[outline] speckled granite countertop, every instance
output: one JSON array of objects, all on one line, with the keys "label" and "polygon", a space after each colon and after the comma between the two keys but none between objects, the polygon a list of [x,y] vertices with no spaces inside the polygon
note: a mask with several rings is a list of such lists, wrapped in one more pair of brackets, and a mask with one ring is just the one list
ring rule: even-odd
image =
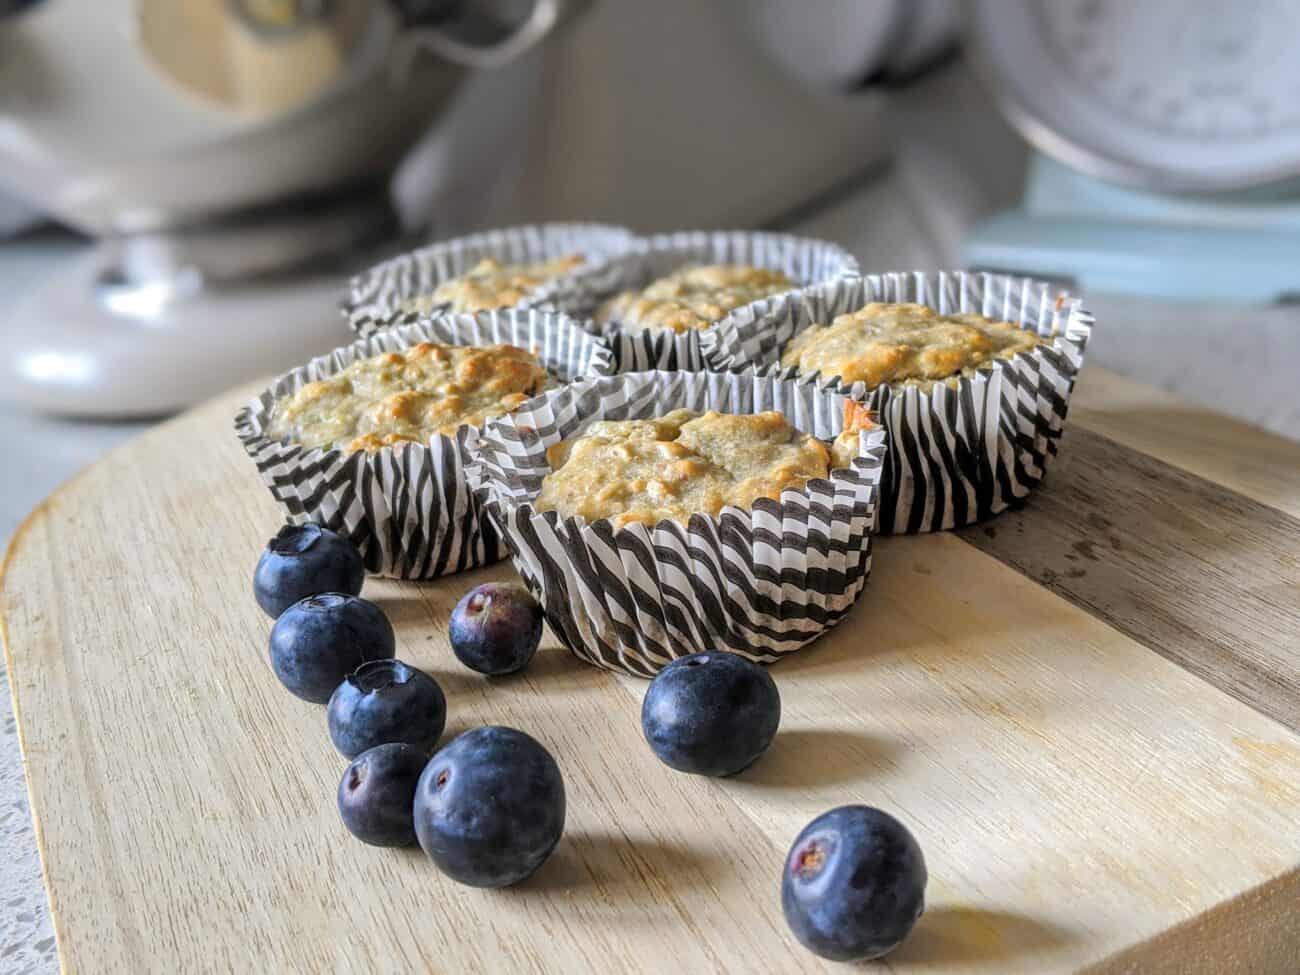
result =
[{"label": "speckled granite countertop", "polygon": [[16,731],[6,676],[0,674],[0,834],[0,861],[4,864],[0,879],[0,972],[11,975],[57,970],[54,937],[47,910],[45,891],[42,882],[16,736]]}]

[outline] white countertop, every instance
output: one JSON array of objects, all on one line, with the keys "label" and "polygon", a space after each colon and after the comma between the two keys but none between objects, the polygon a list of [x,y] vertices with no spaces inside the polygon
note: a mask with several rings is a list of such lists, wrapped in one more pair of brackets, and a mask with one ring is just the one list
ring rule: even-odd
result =
[{"label": "white countertop", "polygon": [[[960,244],[972,221],[1016,199],[1023,170],[1023,150],[995,117],[974,83],[959,66],[900,94],[893,109],[902,147],[894,166],[832,201],[783,222],[781,227],[838,241],[855,253],[867,271],[957,266],[960,262]],[[1098,321],[1089,360],[1300,440],[1300,399],[1294,378],[1300,374],[1300,306],[1254,308],[1173,304],[1091,296],[1087,297]],[[57,965],[6,684],[0,692],[0,954],[0,975],[55,972]],[[0,404],[0,546],[6,543],[26,513],[56,486],[108,450],[148,426],[142,423],[97,424],[36,418]],[[0,245],[0,296],[10,297],[77,244],[68,234],[46,232]]]}]

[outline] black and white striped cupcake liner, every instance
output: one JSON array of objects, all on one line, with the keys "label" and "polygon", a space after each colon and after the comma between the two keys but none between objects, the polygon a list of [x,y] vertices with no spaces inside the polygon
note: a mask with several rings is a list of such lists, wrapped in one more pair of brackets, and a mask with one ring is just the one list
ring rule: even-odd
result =
[{"label": "black and white striped cupcake liner", "polygon": [[[860,273],[856,260],[845,249],[826,241],[778,233],[738,231],[684,231],[647,237],[639,241],[636,256],[619,263],[623,273],[616,290],[638,289],[689,264],[745,264],[783,272],[802,287],[829,282]],[[676,333],[666,330],[622,329],[616,321],[595,326],[611,341],[620,371],[663,369],[699,370],[706,367],[701,342],[708,329]]]},{"label": "black and white striped cupcake liner", "polygon": [[592,223],[552,223],[494,230],[436,243],[388,260],[352,278],[341,308],[352,329],[365,338],[383,328],[414,323],[429,314],[401,308],[407,300],[432,292],[442,282],[464,274],[485,258],[494,258],[505,264],[530,263],[556,259],[572,254],[583,254],[585,265],[538,288],[516,307],[564,311],[580,318],[588,316],[599,302],[614,291],[627,272],[615,263],[633,250],[638,239],[626,228]]},{"label": "black and white striped cupcake liner", "polygon": [[314,448],[265,435],[275,401],[308,383],[334,374],[358,360],[389,351],[400,351],[424,341],[460,345],[511,344],[534,351],[552,376],[564,381],[613,373],[613,354],[603,339],[592,335],[561,313],[532,310],[512,310],[435,317],[413,325],[395,327],[333,351],[281,376],[236,416],[235,430],[270,491],[293,523],[316,522],[348,537],[359,549],[369,572],[409,579],[427,579],[498,561],[506,554],[495,531],[485,522],[465,480],[463,446],[470,428],[464,426],[453,436],[436,435],[427,443],[408,443],[372,452]]},{"label": "black and white striped cupcake liner", "polygon": [[[1083,363],[1094,320],[1078,300],[1045,282],[1005,275],[952,271],[879,274],[840,281],[737,311],[709,332],[705,353],[710,369],[731,370],[761,367],[762,372],[848,393],[877,414],[889,437],[880,504],[880,531],[887,533],[914,533],[955,528],[989,517],[1024,499],[1043,478],[1048,462],[1057,453],[1075,380]],[[949,384],[935,384],[931,389],[879,387],[869,391],[860,381],[845,389],[837,377],[803,376],[779,365],[780,352],[795,334],[814,323],[825,324],[872,301],[922,303],[941,313],[971,312],[1016,323],[1052,340]]]},{"label": "black and white striped cupcake liner", "polygon": [[532,504],[548,469],[546,448],[578,434],[596,420],[653,417],[680,407],[736,413],[779,410],[798,428],[830,441],[843,429],[846,397],[805,383],[747,374],[647,371],[579,382],[547,393],[471,435],[467,443],[470,483],[510,550],[521,577],[543,606],[551,629],[577,656],[599,666],[648,678],[675,658],[697,651],[728,650],[767,663],[804,646],[841,620],[860,594],[868,576],[886,437],[879,427],[861,433],[859,453],[851,467],[782,494],[780,502],[761,498],[750,512],[729,506],[717,517],[694,515],[687,526],[665,520],[652,528],[636,523],[615,531],[608,519],[593,522],[534,511]]}]

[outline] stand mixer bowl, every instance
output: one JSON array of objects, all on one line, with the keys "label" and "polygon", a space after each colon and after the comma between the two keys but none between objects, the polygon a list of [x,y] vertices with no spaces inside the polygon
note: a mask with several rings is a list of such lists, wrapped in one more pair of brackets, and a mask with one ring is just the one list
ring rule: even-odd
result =
[{"label": "stand mixer bowl", "polygon": [[101,242],[74,255],[19,296],[0,326],[0,395],[38,410],[66,415],[124,417],[169,413],[251,376],[286,368],[342,342],[347,337],[334,306],[351,262],[374,262],[360,248],[385,245],[397,231],[388,186],[396,165],[444,109],[469,69],[505,64],[539,42],[579,0],[58,0],[0,0],[0,188]]},{"label": "stand mixer bowl", "polygon": [[[0,21],[0,186],[78,229],[99,236],[186,227],[293,200],[334,196],[381,183],[452,95],[468,67],[490,65],[517,54],[546,34],[559,15],[557,0],[521,4],[374,0],[98,0],[94,3],[29,0]],[[457,28],[488,40],[471,44],[451,31]]]}]

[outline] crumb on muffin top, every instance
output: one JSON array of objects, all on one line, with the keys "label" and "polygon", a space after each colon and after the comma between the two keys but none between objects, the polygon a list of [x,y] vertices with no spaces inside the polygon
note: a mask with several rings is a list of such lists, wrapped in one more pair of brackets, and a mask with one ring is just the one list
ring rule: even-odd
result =
[{"label": "crumb on muffin top", "polygon": [[780,271],[746,265],[719,265],[688,265],[638,290],[626,291],[605,302],[597,312],[598,320],[613,322],[624,328],[669,331],[679,334],[710,327],[736,308],[796,288],[796,283]]},{"label": "crumb on muffin top", "polygon": [[652,526],[665,519],[686,523],[694,513],[716,516],[726,504],[749,509],[759,497],[779,500],[783,490],[803,488],[809,480],[826,477],[832,469],[847,467],[859,451],[859,432],[872,426],[868,412],[857,403],[846,402],[844,431],[829,445],[793,427],[782,413],[773,411],[741,415],[679,409],[653,419],[594,422],[581,436],[555,444],[546,452],[552,471],[545,477],[534,507],[539,511],[555,511],[564,517],[581,517],[591,521],[609,518],[617,529],[636,522]]},{"label": "crumb on muffin top", "polygon": [[274,404],[267,433],[274,438],[287,437],[306,446],[370,451],[404,442],[427,442],[433,435],[454,433],[461,425],[479,425],[489,418],[510,412],[547,386],[548,376],[535,354],[513,346],[454,346],[425,342],[399,352],[387,352],[354,362],[333,376],[308,383]]},{"label": "crumb on muffin top", "polygon": [[827,378],[838,376],[846,383],[863,382],[869,387],[890,384],[928,388],[937,382],[954,383],[958,377],[974,375],[979,368],[1034,348],[1041,340],[1039,334],[1011,323],[969,313],[943,315],[922,304],[873,302],[858,310],[838,316],[828,325],[813,324],[794,337],[781,355],[781,363],[805,373],[820,373]]},{"label": "crumb on muffin top", "polygon": [[427,313],[439,308],[454,312],[473,312],[505,308],[518,304],[542,285],[575,269],[585,262],[581,254],[571,254],[547,261],[504,265],[490,256],[481,260],[465,274],[443,281],[430,293],[406,299],[401,310]]}]

